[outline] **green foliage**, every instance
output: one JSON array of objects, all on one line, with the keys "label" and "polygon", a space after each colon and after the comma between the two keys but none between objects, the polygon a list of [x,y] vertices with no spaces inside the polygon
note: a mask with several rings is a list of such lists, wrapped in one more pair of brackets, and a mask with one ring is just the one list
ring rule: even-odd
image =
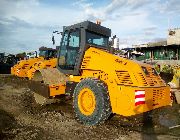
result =
[{"label": "green foliage", "polygon": [[173,73],[173,69],[172,66],[168,65],[163,65],[161,71],[162,72],[167,73],[171,73],[172,74]]}]

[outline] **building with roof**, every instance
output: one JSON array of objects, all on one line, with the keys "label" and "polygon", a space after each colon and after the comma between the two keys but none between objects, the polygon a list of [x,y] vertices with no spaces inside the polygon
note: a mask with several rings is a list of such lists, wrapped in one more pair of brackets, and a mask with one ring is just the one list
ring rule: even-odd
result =
[{"label": "building with roof", "polygon": [[144,53],[144,56],[142,56],[136,59],[143,60],[148,60],[146,59],[155,60],[180,60],[180,28],[174,28],[176,29],[172,29],[168,30],[168,33],[167,40],[156,42],[151,42],[146,44],[134,45],[133,44],[133,48],[137,51]]}]

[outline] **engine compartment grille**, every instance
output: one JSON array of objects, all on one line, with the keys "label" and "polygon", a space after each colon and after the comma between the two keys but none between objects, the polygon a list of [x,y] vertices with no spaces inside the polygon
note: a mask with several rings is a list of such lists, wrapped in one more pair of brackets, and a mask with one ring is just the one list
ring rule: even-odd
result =
[{"label": "engine compartment grille", "polygon": [[147,69],[149,73],[150,74],[146,75],[146,79],[147,83],[151,86],[158,86],[156,85],[161,86],[165,86],[165,84],[161,78],[159,77],[161,76],[159,76],[154,73],[152,68],[147,68]]},{"label": "engine compartment grille", "polygon": [[164,89],[153,89],[153,99],[152,99],[154,103],[160,102],[159,101],[164,99],[165,91]]},{"label": "engine compartment grille", "polygon": [[138,82],[141,86],[148,86],[148,83],[147,83],[145,78],[144,77],[142,73],[137,73],[135,76]]},{"label": "engine compartment grille", "polygon": [[117,75],[119,82],[118,80],[118,84],[127,85],[132,85],[133,83],[129,74],[128,71],[116,71],[116,75]]}]

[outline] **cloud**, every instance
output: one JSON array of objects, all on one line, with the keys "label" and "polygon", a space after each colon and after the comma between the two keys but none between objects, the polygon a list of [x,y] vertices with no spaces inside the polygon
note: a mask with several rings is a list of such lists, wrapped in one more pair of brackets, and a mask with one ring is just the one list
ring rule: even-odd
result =
[{"label": "cloud", "polygon": [[[65,25],[66,26],[82,21],[86,20],[90,20],[94,22],[98,19],[102,20],[102,25],[106,27],[111,28],[113,35],[115,34],[119,37],[122,44],[127,44],[129,45],[142,42],[143,43],[148,42],[156,38],[162,38],[166,36],[166,27],[167,21],[165,18],[166,13],[158,12],[164,10],[164,12],[169,11],[173,11],[177,15],[171,17],[177,20],[170,20],[177,23],[173,25],[179,25],[179,21],[177,18],[179,5],[180,5],[179,1],[171,0],[160,0],[156,1],[144,0],[112,0],[100,1],[80,0],[63,2],[67,4],[53,4],[50,2],[39,0],[0,0],[0,6],[1,4],[0,13],[0,51],[6,50],[7,52],[11,52],[16,53],[22,51],[37,50],[41,46],[45,46],[52,47],[51,36],[53,30],[57,30],[62,31],[62,27]],[[55,36],[56,42],[58,46],[60,41],[60,36]],[[53,0],[54,3],[58,2],[58,0]],[[158,10],[158,6],[160,7]]]},{"label": "cloud", "polygon": [[[99,19],[103,21],[105,21],[109,19],[114,19],[121,16],[128,15],[136,10],[137,10],[142,7],[150,3],[151,2],[152,4],[152,1],[148,0],[112,0],[108,5],[101,7],[92,7],[95,5],[92,3],[90,3],[86,0],[79,0],[74,3],[75,6],[79,6],[79,7],[83,8],[85,17],[85,19],[92,20],[96,21],[95,20]],[[116,14],[117,13],[119,14]]]},{"label": "cloud", "polygon": [[129,44],[127,45],[135,44],[144,43],[149,40],[152,40],[152,36],[156,33],[155,25],[151,21],[149,18],[150,14],[148,10],[144,7],[150,6],[155,2],[153,2],[149,0],[112,0],[108,5],[104,6],[95,6],[95,3],[90,3],[86,0],[80,0],[82,1],[78,1],[78,5],[75,5],[81,7],[84,11],[85,19],[96,21],[98,19],[102,20],[102,25],[103,25],[112,29],[112,33],[117,35],[120,39],[120,44]]},{"label": "cloud", "polygon": [[157,37],[158,38],[154,38],[152,41],[152,42],[156,42],[165,41],[167,40],[167,38],[163,38]]},{"label": "cloud", "polygon": [[178,0],[164,0],[166,1],[159,0],[158,3],[157,9],[162,13],[175,14],[180,13],[180,1]]},{"label": "cloud", "polygon": [[149,27],[143,28],[144,35],[149,36],[155,35],[157,31],[158,27],[157,29],[157,26],[153,26]]},{"label": "cloud", "polygon": [[11,19],[5,18],[0,18],[0,22],[5,25],[10,26],[13,28],[14,27],[18,27],[16,28],[21,27],[29,28],[33,27],[31,24],[25,21],[13,16],[14,17],[9,18]]},{"label": "cloud", "polygon": [[0,3],[1,6],[0,11],[0,16],[6,17],[10,17],[12,16],[24,19],[26,19],[30,18],[31,15],[30,14],[31,9],[33,9],[37,8],[39,4],[38,5],[38,0],[30,0],[26,1],[24,0],[1,0]]},{"label": "cloud", "polygon": [[[38,50],[39,47],[44,46],[52,47],[51,36],[53,30],[58,29],[56,26],[39,25],[35,25],[27,22],[16,17],[11,17],[10,19],[6,18],[0,18],[0,52],[16,53],[20,52],[29,51]],[[56,45],[59,45],[58,41]],[[57,40],[59,40],[60,41],[59,37]]]},{"label": "cloud", "polygon": [[127,2],[129,6],[130,4],[131,8],[132,9],[136,9],[141,8],[145,6],[153,3],[153,1],[151,0],[128,0]]},{"label": "cloud", "polygon": [[[53,31],[56,30],[62,31],[63,26],[72,24],[74,21],[78,19],[80,14],[74,9],[68,9],[61,7],[45,6],[37,0],[31,0],[27,1],[23,0],[1,0],[0,3],[2,8],[0,8],[0,38],[1,42],[0,43],[0,51],[5,51],[11,53],[16,53],[24,51],[27,51],[38,50],[39,47],[42,46],[52,47],[51,36]],[[60,36],[55,36],[56,41],[56,45],[60,45]]]},{"label": "cloud", "polygon": [[27,0],[29,1],[23,0],[14,0],[16,1],[10,0],[1,0],[0,3],[2,8],[0,8],[0,17],[5,17],[9,19],[10,19],[13,17],[15,17],[19,19],[35,25],[58,26],[64,26],[64,25],[73,23],[75,20],[79,19],[79,16],[80,14],[76,9],[66,8],[60,5],[59,6],[49,5],[45,5],[42,1],[36,0]]}]

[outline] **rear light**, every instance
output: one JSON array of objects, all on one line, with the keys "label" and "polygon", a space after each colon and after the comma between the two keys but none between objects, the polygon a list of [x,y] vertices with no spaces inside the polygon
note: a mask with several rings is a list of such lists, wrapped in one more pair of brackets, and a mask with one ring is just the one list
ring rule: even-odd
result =
[{"label": "rear light", "polygon": [[135,106],[142,105],[140,104],[145,104],[145,91],[143,90],[135,90]]}]

